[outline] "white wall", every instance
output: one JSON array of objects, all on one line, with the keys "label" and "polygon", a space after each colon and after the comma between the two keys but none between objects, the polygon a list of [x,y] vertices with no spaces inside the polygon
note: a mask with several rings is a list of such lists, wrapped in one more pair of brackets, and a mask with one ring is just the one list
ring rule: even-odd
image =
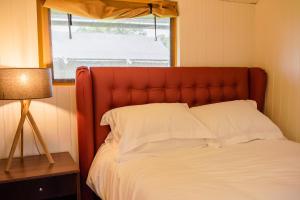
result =
[{"label": "white wall", "polygon": [[[255,7],[252,5],[247,5],[223,2],[218,0],[178,0],[180,8],[180,16],[178,20],[178,29],[179,35],[178,42],[180,49],[180,60],[182,66],[252,66],[254,49],[254,19]],[[0,20],[1,24],[0,41],[0,65],[16,67],[34,67],[38,66],[37,26],[36,17],[36,0],[0,0]],[[69,151],[77,161],[77,146],[75,92],[74,86],[56,86],[54,89],[54,97],[49,99],[33,102],[31,109],[34,116],[47,142],[51,152]],[[18,103],[0,101],[0,158],[7,157],[19,117],[20,108]],[[25,129],[25,155],[37,154],[32,136],[30,128],[26,124]]]},{"label": "white wall", "polygon": [[[66,151],[70,152],[74,159],[78,160],[77,145],[77,136],[76,113],[75,90],[74,86],[65,86],[61,87],[54,87],[54,96],[51,98],[40,100],[34,100],[30,107],[33,116],[49,148],[50,152],[61,152]],[[15,133],[20,116],[20,104],[16,101],[0,101],[0,157],[4,158],[8,156],[14,134]],[[38,153],[33,136],[31,128],[26,121],[25,123],[24,130],[24,155],[33,155]],[[43,148],[39,147],[41,153]],[[16,154],[19,155],[18,149]]]},{"label": "white wall", "polygon": [[[19,67],[38,67],[38,50],[37,31],[36,8],[36,0],[0,0],[0,66]],[[76,161],[78,156],[77,149],[77,137],[75,91],[74,86],[61,86],[59,87],[54,87],[54,97],[38,101],[33,101],[30,109],[51,152],[69,151]],[[14,101],[0,101],[0,158],[4,158],[8,156],[11,145],[20,115],[20,106],[18,102]],[[24,129],[25,139],[24,151],[25,155],[30,155],[37,154],[31,129],[26,122]],[[20,155],[18,149],[16,155]]]},{"label": "white wall", "polygon": [[179,4],[179,34],[180,60],[181,66],[253,66],[254,42],[254,27],[255,5],[241,4],[226,2],[218,0],[178,0]]},{"label": "white wall", "polygon": [[0,61],[0,65],[8,66],[21,67],[30,67],[37,66],[38,55],[37,52],[37,38],[36,23],[37,25],[35,6],[35,0],[0,0]]},{"label": "white wall", "polygon": [[300,0],[261,0],[256,7],[256,32],[255,65],[262,67],[267,71],[269,80],[268,81],[268,90],[266,106],[266,112],[280,127],[288,138],[300,142],[300,72]]}]

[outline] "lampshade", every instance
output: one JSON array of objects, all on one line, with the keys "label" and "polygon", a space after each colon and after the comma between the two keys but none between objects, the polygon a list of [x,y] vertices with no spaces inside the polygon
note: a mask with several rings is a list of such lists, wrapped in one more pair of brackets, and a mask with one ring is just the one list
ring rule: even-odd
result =
[{"label": "lampshade", "polygon": [[52,97],[52,78],[50,69],[34,68],[0,68],[0,99],[5,100],[15,100],[34,99],[38,99]]}]

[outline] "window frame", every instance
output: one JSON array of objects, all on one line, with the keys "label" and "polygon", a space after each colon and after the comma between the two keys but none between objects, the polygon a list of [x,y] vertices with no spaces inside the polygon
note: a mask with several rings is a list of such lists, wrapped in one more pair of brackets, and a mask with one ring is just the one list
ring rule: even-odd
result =
[{"label": "window frame", "polygon": [[[51,68],[52,74],[52,78],[54,85],[75,85],[75,79],[54,79],[53,66],[52,48],[51,27],[51,22],[50,9],[43,7],[45,0],[36,0],[37,10],[37,18],[38,40],[38,61],[40,68]],[[170,55],[171,67],[177,66],[177,18],[170,18]]]}]

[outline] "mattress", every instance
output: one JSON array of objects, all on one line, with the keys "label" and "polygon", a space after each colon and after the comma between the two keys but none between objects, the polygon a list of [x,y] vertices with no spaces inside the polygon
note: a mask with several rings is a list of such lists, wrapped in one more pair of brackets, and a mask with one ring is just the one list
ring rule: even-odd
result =
[{"label": "mattress", "polygon": [[173,200],[192,199],[215,200],[231,200],[235,199],[242,200],[280,200],[284,199],[293,200],[300,200],[300,144],[286,140],[258,140],[247,143],[233,145],[221,148],[209,147],[193,147],[181,148],[176,150],[151,153],[137,154],[132,155],[122,162],[118,161],[116,146],[109,144],[105,144],[99,149],[91,167],[87,181],[87,183],[103,200]]}]

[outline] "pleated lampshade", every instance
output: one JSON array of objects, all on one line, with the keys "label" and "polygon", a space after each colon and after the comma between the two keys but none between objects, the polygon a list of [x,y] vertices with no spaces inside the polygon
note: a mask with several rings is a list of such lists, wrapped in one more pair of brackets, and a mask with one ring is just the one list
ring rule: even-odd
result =
[{"label": "pleated lampshade", "polygon": [[52,77],[50,69],[34,68],[0,68],[0,99],[5,100],[15,100],[36,99],[40,99],[45,98],[52,97]]}]

